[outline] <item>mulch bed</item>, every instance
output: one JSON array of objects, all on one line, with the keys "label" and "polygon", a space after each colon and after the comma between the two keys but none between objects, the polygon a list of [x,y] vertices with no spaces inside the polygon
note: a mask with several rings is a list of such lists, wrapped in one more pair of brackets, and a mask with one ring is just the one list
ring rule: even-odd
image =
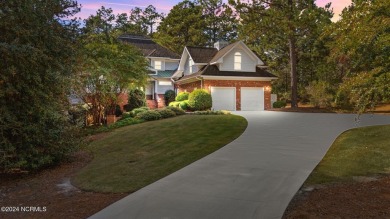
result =
[{"label": "mulch bed", "polygon": [[[77,171],[88,163],[92,158],[89,152],[81,151],[73,155],[71,160],[57,167],[51,168],[35,174],[30,174],[22,176],[4,175],[0,175],[0,218],[58,218],[86,218],[101,210],[112,203],[126,196],[128,194],[110,194],[82,191],[74,187],[70,183],[70,179]],[[13,211],[11,212],[3,212],[5,211]]]},{"label": "mulch bed", "polygon": [[361,182],[353,182],[333,184],[319,187],[309,192],[299,191],[291,202],[282,219],[297,219],[326,218],[330,218],[334,219],[339,218],[365,218],[390,218],[390,175],[376,179],[375,181]]}]

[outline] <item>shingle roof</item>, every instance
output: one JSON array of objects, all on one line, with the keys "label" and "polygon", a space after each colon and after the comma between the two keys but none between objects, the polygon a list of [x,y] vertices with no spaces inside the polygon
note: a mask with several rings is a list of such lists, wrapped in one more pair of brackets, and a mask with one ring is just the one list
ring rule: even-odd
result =
[{"label": "shingle roof", "polygon": [[202,75],[219,76],[230,76],[249,77],[278,77],[263,69],[256,67],[256,72],[252,72],[232,71],[220,71],[217,66],[213,65],[207,65],[203,71]]},{"label": "shingle roof", "polygon": [[220,71],[217,66],[213,65],[208,65],[201,68],[198,72],[188,75],[184,76],[178,80],[177,81],[185,80],[191,78],[196,77],[201,75],[210,76],[217,76],[234,77],[232,76],[239,77],[251,77],[276,78],[278,77],[265,70],[257,67],[255,72],[251,72],[231,71]]},{"label": "shingle roof", "polygon": [[217,54],[218,50],[215,48],[197,47],[188,46],[186,47],[190,55],[195,63],[209,63],[212,58]]},{"label": "shingle roof", "polygon": [[165,57],[175,59],[180,59],[179,55],[164,47],[156,43],[151,39],[145,36],[139,35],[124,34],[119,37],[119,40],[130,44],[140,49],[142,53],[144,56],[155,57]]}]

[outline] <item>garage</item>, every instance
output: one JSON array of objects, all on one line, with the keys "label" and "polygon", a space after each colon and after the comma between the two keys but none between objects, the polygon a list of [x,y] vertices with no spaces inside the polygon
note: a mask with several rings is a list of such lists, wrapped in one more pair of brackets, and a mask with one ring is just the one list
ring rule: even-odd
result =
[{"label": "garage", "polygon": [[242,87],[241,90],[241,110],[244,111],[255,111],[264,110],[264,88],[258,87]]},{"label": "garage", "polygon": [[226,110],[235,111],[236,109],[236,97],[235,99],[236,93],[236,89],[233,87],[211,87],[212,105],[212,109],[215,110]]}]

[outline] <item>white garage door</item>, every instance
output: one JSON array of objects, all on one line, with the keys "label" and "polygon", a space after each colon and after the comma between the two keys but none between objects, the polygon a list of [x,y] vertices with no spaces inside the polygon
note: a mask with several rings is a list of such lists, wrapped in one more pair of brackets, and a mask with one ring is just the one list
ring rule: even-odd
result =
[{"label": "white garage door", "polygon": [[215,110],[226,110],[235,111],[236,109],[236,100],[235,102],[236,91],[234,87],[211,87],[212,105],[212,109]]},{"label": "white garage door", "polygon": [[242,87],[241,90],[241,110],[244,111],[253,111],[264,110],[264,90],[263,88],[251,87]]}]

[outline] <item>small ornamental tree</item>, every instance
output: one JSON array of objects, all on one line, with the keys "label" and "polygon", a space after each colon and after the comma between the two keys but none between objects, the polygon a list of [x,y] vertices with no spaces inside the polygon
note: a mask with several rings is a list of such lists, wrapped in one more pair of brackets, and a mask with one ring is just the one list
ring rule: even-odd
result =
[{"label": "small ornamental tree", "polygon": [[168,106],[171,102],[175,101],[175,92],[172,90],[167,90],[164,95],[165,103],[166,106]]},{"label": "small ornamental tree", "polygon": [[128,103],[126,106],[126,110],[129,111],[134,110],[132,109],[139,108],[145,106],[145,94],[142,90],[136,89],[132,89],[134,90],[130,90],[129,94]]},{"label": "small ornamental tree", "polygon": [[210,93],[203,89],[197,89],[190,93],[188,101],[188,104],[192,110],[196,111],[207,110],[211,109],[212,105],[212,98]]}]

